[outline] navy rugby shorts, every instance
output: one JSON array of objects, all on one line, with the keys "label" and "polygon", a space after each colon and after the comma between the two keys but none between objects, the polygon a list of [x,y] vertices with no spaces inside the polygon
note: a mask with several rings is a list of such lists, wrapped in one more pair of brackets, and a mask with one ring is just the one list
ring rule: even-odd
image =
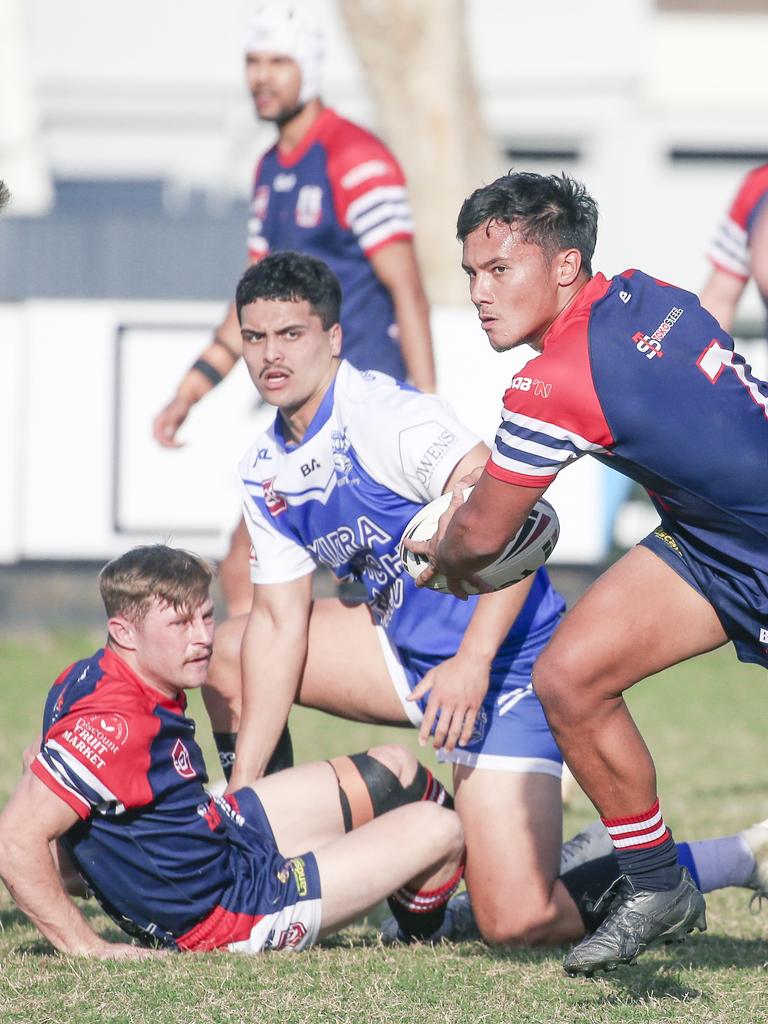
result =
[{"label": "navy rugby shorts", "polygon": [[321,924],[321,886],[316,860],[311,852],[290,859],[280,854],[270,825],[260,800],[249,786],[233,793],[230,802],[218,797],[214,800],[226,821],[227,830],[232,834],[235,880],[219,900],[218,906],[202,921],[176,940],[179,949],[197,951],[225,948],[233,952],[256,953],[269,949],[295,951],[305,949],[316,940]]},{"label": "navy rugby shorts", "polygon": [[663,524],[639,542],[659,557],[713,606],[728,637],[734,645],[739,660],[768,668],[768,574],[744,563],[735,564],[731,561],[716,561],[710,552],[705,558],[677,532],[667,524]]}]

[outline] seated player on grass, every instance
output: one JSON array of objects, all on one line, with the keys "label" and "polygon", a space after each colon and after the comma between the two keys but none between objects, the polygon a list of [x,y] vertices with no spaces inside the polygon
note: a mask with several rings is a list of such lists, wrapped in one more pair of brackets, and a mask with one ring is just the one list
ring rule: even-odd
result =
[{"label": "seated player on grass", "polygon": [[[531,668],[559,623],[564,606],[543,569],[513,587],[466,601],[418,589],[401,566],[396,547],[407,521],[422,504],[450,490],[487,459],[489,449],[435,396],[422,394],[382,374],[358,371],[341,359],[340,288],[328,266],[313,258],[288,252],[272,254],[244,273],[235,296],[242,329],[244,359],[260,396],[278,409],[272,427],[258,439],[240,465],[246,492],[244,514],[253,543],[253,611],[221,626],[204,696],[224,764],[229,768],[238,732],[231,789],[264,774],[294,702],[357,721],[416,726],[453,766],[456,806],[463,823],[467,848],[466,881],[480,932],[488,941],[511,944],[556,944],[580,937],[596,921],[591,907],[617,876],[614,857],[594,859],[602,850],[580,839],[561,879],[562,815],[560,781],[562,759],[531,686]],[[368,602],[351,608],[337,598],[312,600],[312,574],[318,562],[365,584]],[[740,855],[741,875],[725,872],[743,846],[739,842],[720,848],[718,884],[746,883],[756,869],[750,848]],[[468,915],[457,915],[463,929]]]},{"label": "seated player on grass", "polygon": [[[348,923],[387,897],[404,930],[418,936],[435,930],[461,877],[463,834],[457,814],[443,806],[445,791],[411,755],[399,746],[379,746],[368,752],[287,770],[219,799],[205,792],[207,777],[193,722],[185,714],[186,690],[199,688],[206,680],[213,642],[213,607],[208,593],[212,574],[205,563],[186,552],[161,545],[136,548],[109,563],[100,574],[100,587],[109,620],[106,648],[66,669],[52,686],[45,707],[41,748],[0,815],[0,874],[14,899],[40,932],[61,952],[107,958],[153,956],[149,947],[197,951],[220,948],[253,953],[266,949],[303,949]],[[95,933],[64,889],[50,849],[56,840],[105,911],[142,945],[108,942]]]}]

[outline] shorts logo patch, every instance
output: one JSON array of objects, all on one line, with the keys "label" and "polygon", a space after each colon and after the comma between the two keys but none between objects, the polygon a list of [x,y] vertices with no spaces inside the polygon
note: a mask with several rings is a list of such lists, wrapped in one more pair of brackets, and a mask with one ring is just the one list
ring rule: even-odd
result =
[{"label": "shorts logo patch", "polygon": [[285,861],[282,867],[277,873],[276,877],[280,883],[287,884],[292,873],[294,875],[298,897],[306,897],[308,893],[308,885],[303,858],[297,857]]},{"label": "shorts logo patch", "polygon": [[466,746],[470,746],[483,741],[486,732],[488,719],[486,711],[482,708],[480,708],[476,717],[472,734]]},{"label": "shorts logo patch", "polygon": [[654,531],[654,535],[659,539],[669,548],[682,558],[682,554],[673,536],[671,535],[660,527]]},{"label": "shorts logo patch", "polygon": [[271,947],[276,950],[297,948],[305,938],[307,934],[307,930],[305,926],[302,922],[293,922],[288,928],[282,931],[277,939]]},{"label": "shorts logo patch", "polygon": [[764,628],[760,629],[759,637],[760,643],[764,644],[768,644],[768,629]]}]

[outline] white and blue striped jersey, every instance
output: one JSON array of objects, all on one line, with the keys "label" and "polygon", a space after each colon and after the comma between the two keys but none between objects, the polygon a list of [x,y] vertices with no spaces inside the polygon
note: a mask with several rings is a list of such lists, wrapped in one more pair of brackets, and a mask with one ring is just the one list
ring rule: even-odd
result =
[{"label": "white and blue striped jersey", "polygon": [[[252,579],[255,584],[289,582],[325,564],[340,578],[352,577],[364,583],[371,612],[397,650],[447,658],[456,652],[477,600],[464,601],[417,588],[404,571],[396,549],[404,528],[416,510],[442,493],[455,466],[480,440],[462,425],[442,399],[421,393],[379,372],[360,372],[344,361],[300,444],[286,444],[280,414],[241,461],[240,472],[245,488],[244,514],[253,546]],[[542,569],[521,613],[499,652],[510,670],[528,678],[533,657],[548,638],[564,607]]]}]

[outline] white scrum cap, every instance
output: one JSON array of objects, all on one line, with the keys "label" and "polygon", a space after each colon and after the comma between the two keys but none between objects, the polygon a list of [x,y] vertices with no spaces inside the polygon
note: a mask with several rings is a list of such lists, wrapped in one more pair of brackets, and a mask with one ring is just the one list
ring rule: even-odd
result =
[{"label": "white scrum cap", "polygon": [[322,31],[316,18],[306,4],[289,0],[264,0],[257,8],[247,30],[245,45],[245,53],[267,52],[288,56],[295,60],[301,70],[301,81],[300,102],[304,103],[320,96],[321,74],[324,51]]}]

